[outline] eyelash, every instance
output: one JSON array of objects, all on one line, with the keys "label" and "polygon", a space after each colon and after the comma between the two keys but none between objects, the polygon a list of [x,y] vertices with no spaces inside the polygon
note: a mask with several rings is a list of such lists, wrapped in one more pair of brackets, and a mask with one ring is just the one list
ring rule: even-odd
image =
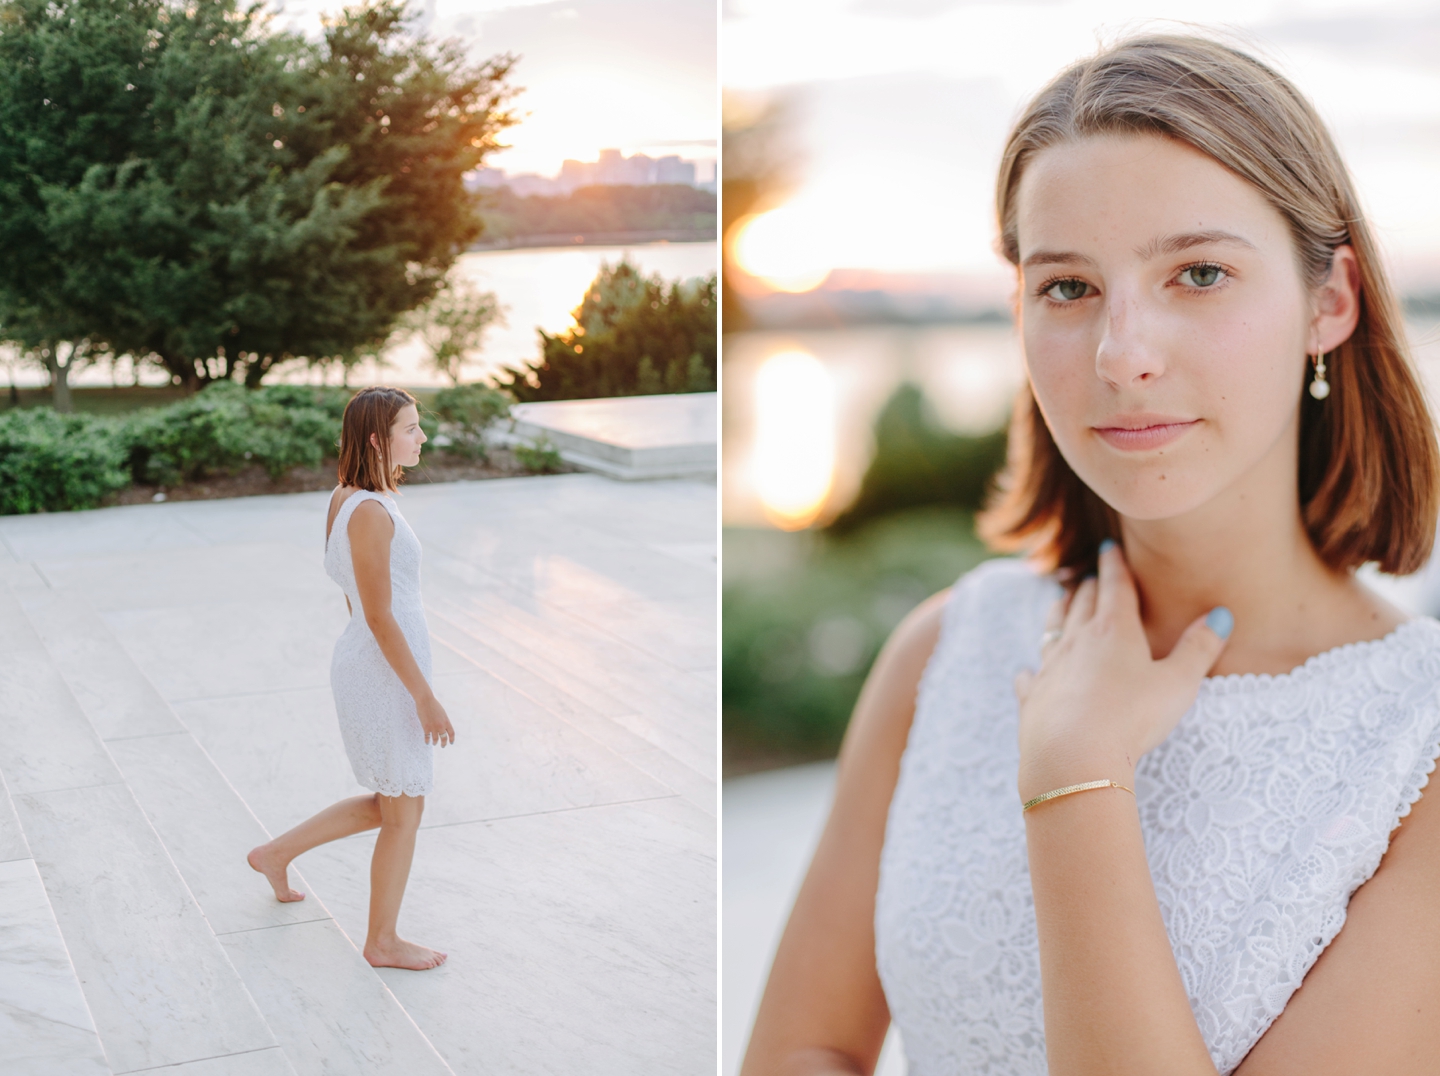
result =
[{"label": "eyelash", "polygon": [[[1232,271],[1214,261],[1198,261],[1181,267],[1176,274],[1176,277],[1194,269],[1211,268],[1218,270],[1223,276],[1212,285],[1205,287],[1190,285],[1181,285],[1193,292],[1218,290],[1233,276]],[[1079,300],[1053,300],[1046,294],[1057,284],[1069,281],[1084,282],[1074,277],[1060,275],[1049,278],[1035,288],[1035,297],[1047,300],[1055,306],[1071,305]]]}]

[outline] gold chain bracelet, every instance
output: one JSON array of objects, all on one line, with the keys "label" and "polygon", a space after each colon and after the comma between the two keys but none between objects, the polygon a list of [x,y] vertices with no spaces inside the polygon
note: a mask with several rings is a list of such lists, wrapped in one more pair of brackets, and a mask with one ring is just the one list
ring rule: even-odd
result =
[{"label": "gold chain bracelet", "polygon": [[1101,780],[1067,786],[1047,792],[1024,803],[1022,807],[1022,813],[1044,802],[1063,796],[1084,791],[1111,787],[1123,790],[1135,795],[1132,789],[1112,780]]}]

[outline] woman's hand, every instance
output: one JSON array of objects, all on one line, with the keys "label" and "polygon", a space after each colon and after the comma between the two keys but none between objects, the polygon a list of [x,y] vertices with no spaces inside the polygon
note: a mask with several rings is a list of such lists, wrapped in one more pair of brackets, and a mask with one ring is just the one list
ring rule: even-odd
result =
[{"label": "woman's hand", "polygon": [[455,742],[455,735],[453,727],[444,708],[432,693],[417,703],[417,711],[425,736],[425,743],[444,747]]},{"label": "woman's hand", "polygon": [[1039,673],[1022,672],[1015,682],[1019,701],[1020,793],[1022,801],[1069,784],[1110,778],[1129,785],[1138,759],[1166,738],[1195,699],[1200,683],[1223,649],[1234,619],[1222,606],[1190,624],[1168,657],[1153,661],[1140,615],[1138,593],[1121,551],[1112,541],[1102,546],[1097,578],[1086,578],[1074,592],[1067,610],[1060,601],[1050,615]]}]

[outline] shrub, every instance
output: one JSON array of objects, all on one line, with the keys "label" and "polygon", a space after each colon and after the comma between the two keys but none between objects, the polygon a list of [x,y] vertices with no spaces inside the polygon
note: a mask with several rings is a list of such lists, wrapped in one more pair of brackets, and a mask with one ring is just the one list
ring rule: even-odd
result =
[{"label": "shrub", "polygon": [[232,472],[252,462],[261,464],[273,480],[297,465],[315,466],[337,450],[341,415],[349,394],[341,390],[314,389],[302,386],[275,386],[251,391],[231,381],[214,382],[190,399],[162,408],[134,414],[126,423],[130,468],[136,481],[167,485],[217,472]]},{"label": "shrub", "polygon": [[19,514],[87,508],[96,505],[108,494],[130,484],[126,466],[127,446],[116,421],[85,414],[59,414],[48,408],[13,410],[0,415],[0,514]]},{"label": "shrub", "polygon": [[433,402],[433,410],[446,427],[445,432],[449,439],[447,451],[483,460],[488,460],[487,432],[497,421],[510,416],[511,397],[502,391],[478,384],[471,384],[442,389],[436,395]]},{"label": "shrub", "polygon": [[526,470],[538,474],[558,473],[563,468],[563,460],[556,446],[544,435],[529,444],[516,444],[512,450],[517,459]]},{"label": "shrub", "polygon": [[520,401],[598,398],[623,396],[715,391],[717,384],[716,277],[668,283],[657,276],[646,277],[625,259],[613,266],[604,263],[573,315],[574,324],[554,337],[540,330],[542,354],[537,361],[502,370],[509,378],[496,383]]}]

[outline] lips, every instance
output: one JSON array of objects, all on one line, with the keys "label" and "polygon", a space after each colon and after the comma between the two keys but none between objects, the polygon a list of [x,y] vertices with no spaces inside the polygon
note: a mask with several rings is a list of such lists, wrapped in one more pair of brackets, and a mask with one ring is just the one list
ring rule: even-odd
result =
[{"label": "lips", "polygon": [[1119,450],[1139,452],[1156,449],[1173,443],[1198,424],[1201,420],[1154,414],[1134,414],[1107,420],[1105,424],[1093,427],[1097,435],[1109,445]]}]

